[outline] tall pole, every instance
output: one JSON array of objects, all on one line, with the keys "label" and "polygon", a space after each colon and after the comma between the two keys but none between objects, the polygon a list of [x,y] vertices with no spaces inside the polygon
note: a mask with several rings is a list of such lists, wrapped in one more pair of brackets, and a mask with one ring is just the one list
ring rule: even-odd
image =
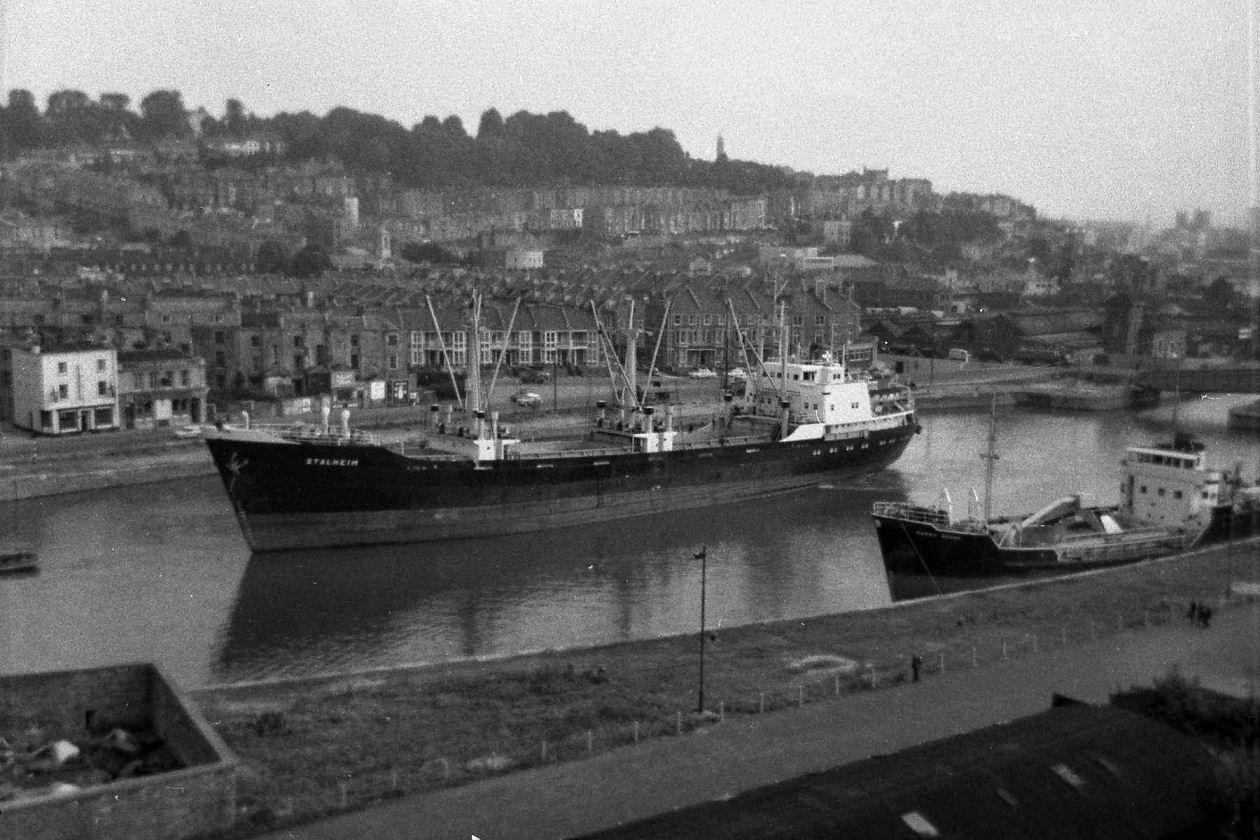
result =
[{"label": "tall pole", "polygon": [[992,398],[987,451],[980,456],[986,461],[986,477],[984,507],[984,519],[986,527],[991,517],[991,494],[995,461],[1000,457],[996,451],[996,393]]},{"label": "tall pole", "polygon": [[705,627],[707,546],[702,546],[701,551],[694,556],[701,561],[702,573],[701,584],[700,616],[699,681],[697,713],[702,714],[705,709],[704,699],[705,681],[704,677]]}]

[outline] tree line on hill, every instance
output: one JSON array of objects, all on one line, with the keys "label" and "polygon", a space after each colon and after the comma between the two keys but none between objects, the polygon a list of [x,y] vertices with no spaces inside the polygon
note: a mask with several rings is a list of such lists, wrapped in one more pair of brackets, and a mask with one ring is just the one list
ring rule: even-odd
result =
[{"label": "tree line on hill", "polygon": [[137,112],[126,93],[103,93],[95,100],[80,90],[60,90],[49,95],[42,113],[30,91],[14,88],[0,111],[0,152],[6,160],[34,148],[83,144],[95,146],[127,139],[150,143],[168,139],[187,139],[199,133],[205,139],[245,137],[266,134],[283,141],[285,160],[299,161],[337,158],[354,174],[390,174],[403,186],[419,188],[609,184],[614,185],[704,187],[725,189],[735,194],[755,194],[790,185],[795,175],[789,170],[720,156],[713,162],[694,159],[683,150],[672,131],[659,127],[623,135],[614,130],[590,130],[563,110],[540,115],[521,110],[505,118],[493,107],[482,113],[475,135],[469,135],[458,116],[427,116],[409,129],[395,120],[345,107],[334,108],[322,117],[306,111],[261,117],[247,111],[240,99],[229,99],[221,116],[203,116],[196,128],[178,90],[158,89],[141,98]]}]

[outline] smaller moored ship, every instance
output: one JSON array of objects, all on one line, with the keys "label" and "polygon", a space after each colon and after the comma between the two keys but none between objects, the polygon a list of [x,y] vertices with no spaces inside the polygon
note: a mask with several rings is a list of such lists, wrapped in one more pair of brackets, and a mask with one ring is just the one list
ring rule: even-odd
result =
[{"label": "smaller moored ship", "polygon": [[1242,483],[1240,464],[1232,472],[1207,469],[1202,446],[1187,435],[1177,434],[1172,442],[1128,448],[1121,463],[1122,487],[1120,504],[1109,506],[1086,506],[1079,495],[1066,496],[1029,515],[1020,517],[954,516],[951,504],[925,506],[889,501],[874,503],[873,515],[885,564],[892,573],[940,576],[988,576],[1027,572],[1068,571],[1122,564],[1174,554],[1199,545],[1255,535],[1260,514],[1260,487]]}]

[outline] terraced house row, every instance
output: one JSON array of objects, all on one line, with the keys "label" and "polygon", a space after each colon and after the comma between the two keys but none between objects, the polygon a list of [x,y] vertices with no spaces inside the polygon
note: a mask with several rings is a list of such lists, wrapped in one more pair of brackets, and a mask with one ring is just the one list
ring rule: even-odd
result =
[{"label": "terraced house row", "polygon": [[[548,303],[502,291],[486,295],[479,339],[471,336],[467,289],[391,291],[374,287],[271,288],[247,292],[100,283],[57,287],[54,294],[40,284],[12,285],[0,295],[0,329],[12,339],[35,343],[94,341],[126,351],[163,349],[204,360],[204,380],[215,400],[245,395],[306,395],[326,392],[334,378],[345,400],[382,390],[367,385],[384,380],[386,394],[412,391],[421,369],[465,369],[476,353],[483,365],[536,366],[604,370],[611,352],[624,355],[633,301],[633,329],[642,365],[655,353],[657,368],[680,370],[748,362],[741,346],[764,358],[777,358],[781,331],[773,290],[754,280],[741,288],[676,275],[648,280],[592,304],[590,296],[570,295]],[[857,343],[860,332],[860,307],[837,287],[816,279],[777,289],[790,333],[788,352],[800,355]]]}]

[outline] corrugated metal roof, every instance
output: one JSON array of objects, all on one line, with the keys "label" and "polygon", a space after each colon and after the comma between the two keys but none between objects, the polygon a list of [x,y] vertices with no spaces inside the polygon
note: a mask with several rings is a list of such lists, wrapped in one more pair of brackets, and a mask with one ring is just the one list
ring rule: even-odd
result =
[{"label": "corrugated metal roof", "polygon": [[[1211,817],[1205,797],[1213,789],[1216,761],[1201,745],[1163,724],[1114,708],[1073,704],[1022,719],[749,791],[723,801],[709,802],[592,835],[603,840],[677,838],[725,840],[729,838],[875,838],[937,836],[944,838],[1017,837],[1060,838],[1106,837],[1115,840],[1188,836]],[[927,824],[936,835],[916,829]]]}]

